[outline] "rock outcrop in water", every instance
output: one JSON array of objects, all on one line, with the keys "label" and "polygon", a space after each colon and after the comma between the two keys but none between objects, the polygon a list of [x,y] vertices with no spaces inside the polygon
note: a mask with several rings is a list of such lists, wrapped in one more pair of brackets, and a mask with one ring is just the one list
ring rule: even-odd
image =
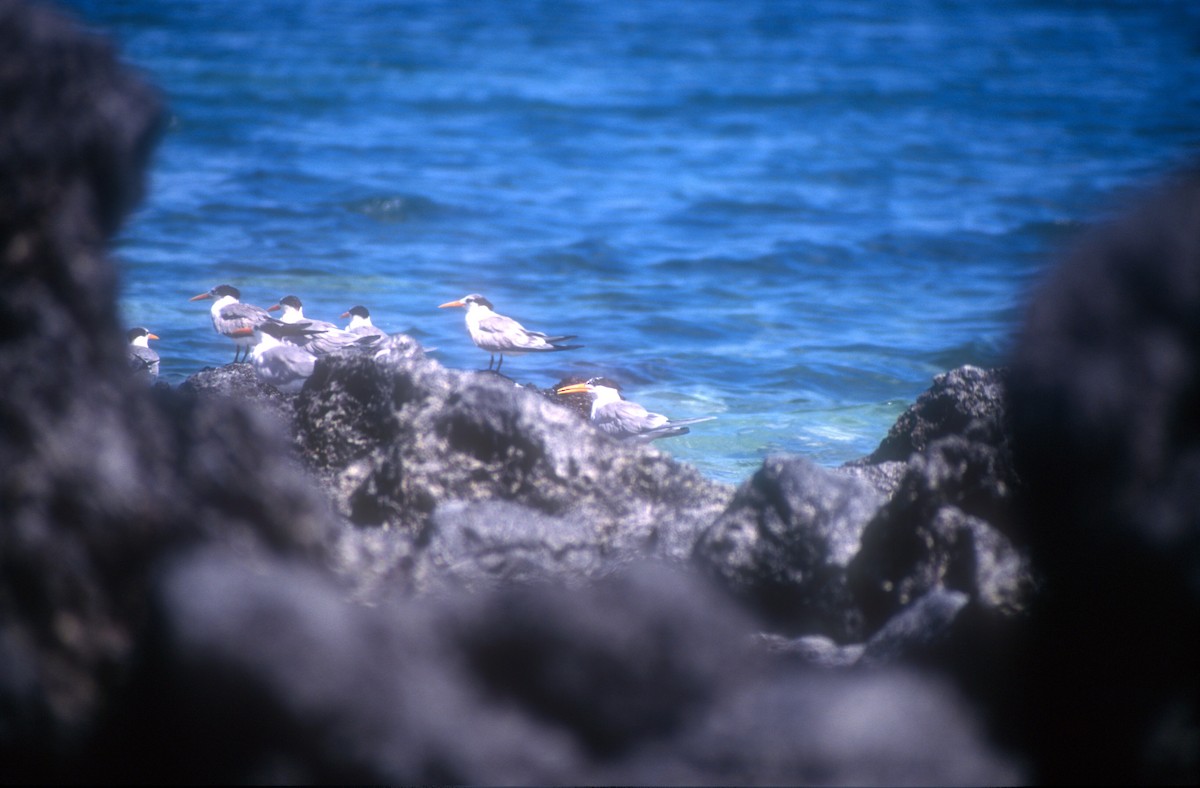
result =
[{"label": "rock outcrop in water", "polygon": [[[325,357],[295,398],[262,389],[244,364],[199,373],[177,390],[139,386],[127,376],[105,243],[139,189],[142,162],[157,129],[157,97],[117,62],[109,48],[52,11],[0,0],[0,175],[20,187],[0,193],[0,421],[0,776],[7,781],[233,781],[977,784],[1072,778],[1195,781],[1197,677],[1189,646],[1198,611],[1194,439],[1200,268],[1195,230],[1200,198],[1195,179],[1118,237],[1083,249],[1038,301],[1010,372],[961,368],[938,378],[869,459],[825,470],[797,457],[775,456],[735,491],[652,449],[605,439],[570,409],[494,376],[445,370],[402,336],[377,353]],[[71,341],[49,353],[46,338]]]}]

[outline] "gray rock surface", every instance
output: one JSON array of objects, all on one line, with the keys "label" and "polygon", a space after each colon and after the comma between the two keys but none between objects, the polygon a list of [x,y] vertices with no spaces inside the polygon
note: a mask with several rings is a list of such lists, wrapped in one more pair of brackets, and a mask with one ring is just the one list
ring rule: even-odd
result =
[{"label": "gray rock surface", "polygon": [[[358,527],[384,527],[414,542],[413,559],[403,565],[416,589],[439,582],[440,569],[452,566],[459,577],[506,576],[517,564],[576,577],[579,570],[598,572],[622,562],[653,557],[675,560],[687,558],[698,535],[724,508],[733,491],[652,448],[617,444],[596,432],[569,410],[496,374],[453,371],[416,354],[328,357],[296,400],[296,430],[308,461],[326,482],[340,512]],[[396,567],[380,566],[374,572],[396,571]],[[564,541],[563,527],[573,534]]]},{"label": "gray rock surface", "polygon": [[869,482],[823,469],[800,457],[779,456],[766,459],[761,469],[741,486],[728,508],[705,533],[695,548],[695,560],[708,574],[783,627],[796,632],[827,635],[837,640],[856,639],[862,636],[861,617],[847,587],[847,568],[858,551],[862,533],[884,499]]}]

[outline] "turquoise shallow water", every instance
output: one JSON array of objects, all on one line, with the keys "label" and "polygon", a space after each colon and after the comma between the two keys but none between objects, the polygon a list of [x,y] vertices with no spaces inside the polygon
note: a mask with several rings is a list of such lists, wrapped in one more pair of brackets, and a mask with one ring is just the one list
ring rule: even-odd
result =
[{"label": "turquoise shallow water", "polygon": [[612,3],[516,0],[376,2],[97,2],[68,3],[91,26],[108,34],[166,93],[172,119],[153,167],[149,197],[119,238],[125,319],[154,329],[168,382],[233,358],[191,296],[228,281],[261,306],[294,292],[311,316],[332,320],[353,304],[365,303],[384,329],[413,333],[448,367],[479,368],[488,358],[469,343],[460,313],[436,305],[477,291],[532,328],[579,335],[582,351],[507,360],[506,372],[543,387],[568,374],[603,374],[621,381],[630,397],[670,415],[719,417],[659,446],[720,480],[739,481],[773,451],[797,452],[829,466],[868,453],[933,375],[960,364],[1002,364],[1026,292],[1070,235],[1127,191],[1193,156],[1200,140],[1200,5],[1190,2],[899,2],[769,0]]}]

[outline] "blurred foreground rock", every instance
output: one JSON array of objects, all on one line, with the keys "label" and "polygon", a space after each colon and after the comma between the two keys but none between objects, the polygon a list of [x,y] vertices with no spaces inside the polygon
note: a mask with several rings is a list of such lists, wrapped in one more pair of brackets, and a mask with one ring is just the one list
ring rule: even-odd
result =
[{"label": "blurred foreground rock", "polygon": [[1200,630],[1200,172],[1194,170],[1172,178],[1114,220],[1091,231],[1053,273],[1031,305],[1012,368],[1012,439],[1018,471],[1029,483],[1020,522],[1034,562],[1049,580],[1032,629],[1032,654],[1027,672],[1033,752],[1047,780],[1098,782],[1200,782],[1200,669],[1192,634]]},{"label": "blurred foreground rock", "polygon": [[653,448],[610,441],[571,410],[499,376],[446,370],[401,335],[378,351],[327,356],[294,398],[262,389],[244,364],[200,372],[177,390],[139,386],[127,376],[105,243],[140,190],[141,168],[158,126],[157,96],[117,63],[109,47],[48,9],[0,0],[0,96],[0,175],[25,187],[2,192],[0,312],[0,548],[0,777],[7,781],[141,781],[300,782],[992,784],[1075,779],[1195,782],[1198,696],[1189,635],[1197,622],[1196,405],[1200,376],[1200,270],[1195,231],[1200,200],[1194,178],[1117,235],[1084,247],[1036,301],[1010,372],[965,367],[938,377],[870,458],[829,470],[795,457],[772,457],[738,489],[715,483]]}]

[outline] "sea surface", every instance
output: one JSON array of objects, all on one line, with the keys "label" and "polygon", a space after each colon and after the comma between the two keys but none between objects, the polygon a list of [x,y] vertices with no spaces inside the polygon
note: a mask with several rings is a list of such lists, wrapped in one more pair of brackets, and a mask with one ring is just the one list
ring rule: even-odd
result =
[{"label": "sea surface", "polygon": [[1131,193],[1200,152],[1200,4],[1191,0],[1080,1],[822,0],[424,0],[360,2],[285,0],[77,0],[66,4],[162,89],[170,121],[152,168],[148,198],[118,238],[124,320],[158,333],[163,377],[175,385],[194,372],[232,360],[233,347],[212,332],[206,303],[187,300],[219,283],[235,284],[248,302],[269,306],[288,293],[300,296],[308,316],[334,321],[353,304],[368,305],[378,326],[417,337],[447,367],[478,370],[489,361],[468,339],[461,311],[436,306],[476,291],[532,329],[577,335],[583,350],[506,359],[503,370],[519,380],[545,387],[567,375],[604,375],[622,382],[628,397],[669,415],[718,417],[658,446],[720,481],[743,481],[769,453],[789,451],[831,466],[872,452],[896,418],[939,373],[962,364],[1004,364],[1028,291],[1075,233]]}]

